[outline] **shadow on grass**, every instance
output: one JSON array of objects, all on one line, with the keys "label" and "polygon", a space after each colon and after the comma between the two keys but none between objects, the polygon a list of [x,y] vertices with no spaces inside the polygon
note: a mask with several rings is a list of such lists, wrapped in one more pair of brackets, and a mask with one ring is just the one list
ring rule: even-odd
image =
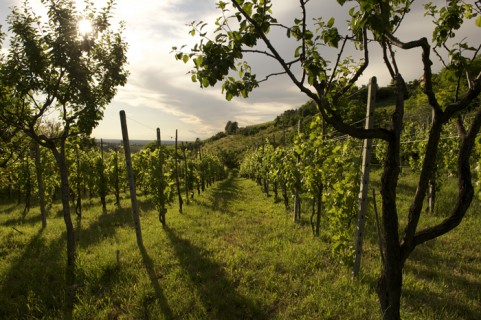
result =
[{"label": "shadow on grass", "polygon": [[[461,319],[481,319],[481,307],[480,303],[481,281],[478,277],[481,271],[478,267],[481,263],[480,257],[469,257],[465,258],[470,264],[466,265],[454,256],[448,259],[443,259],[436,255],[436,250],[443,250],[440,248],[435,248],[432,242],[429,242],[417,247],[411,255],[409,259],[416,263],[409,266],[406,271],[410,273],[414,277],[426,282],[435,281],[445,286],[444,290],[445,294],[440,294],[436,292],[430,292],[428,288],[411,288],[403,290],[403,295],[408,302],[406,303],[414,308],[423,309],[429,308],[434,314],[440,310],[444,310],[454,317]],[[462,292],[461,298],[453,299],[453,295],[459,296]]]},{"label": "shadow on grass", "polygon": [[[142,260],[156,295],[156,299],[162,311],[162,312],[166,319],[173,319],[174,317],[171,309],[167,302],[159,283],[158,278],[154,270],[154,266],[153,261],[142,244],[138,246],[142,256]],[[147,309],[148,305],[152,301],[144,301],[144,318],[149,320],[149,313]]]},{"label": "shadow on grass", "polygon": [[116,232],[117,228],[127,225],[133,227],[131,209],[126,207],[127,208],[118,208],[113,212],[96,216],[96,220],[88,225],[84,230],[82,227],[84,216],[80,221],[77,217],[77,224],[76,233],[78,245],[83,248],[99,243],[105,238],[113,236]]},{"label": "shadow on grass", "polygon": [[0,205],[4,206],[4,208],[2,208],[1,213],[2,214],[8,215],[17,210],[19,210],[17,211],[23,210],[23,206],[19,205],[15,204],[17,203],[12,203],[12,201],[9,201],[9,203],[4,205],[0,203]]},{"label": "shadow on grass", "polygon": [[218,183],[212,187],[210,193],[209,197],[205,200],[200,200],[194,199],[194,201],[214,211],[230,214],[235,214],[231,207],[233,201],[239,199],[240,189],[238,185],[238,180],[234,176],[230,175],[228,178]]},{"label": "shadow on grass", "polygon": [[425,289],[414,289],[411,288],[403,290],[403,296],[407,305],[409,305],[412,310],[431,310],[426,314],[431,314],[433,318],[442,319],[443,315],[443,311],[448,315],[450,319],[477,320],[481,319],[481,312],[479,312],[479,306],[476,311],[474,308],[468,306],[461,301],[452,297],[434,292],[428,291]]},{"label": "shadow on grass", "polygon": [[39,229],[26,245],[23,252],[10,266],[9,270],[5,272],[4,276],[1,282],[0,301],[0,319],[26,319],[55,318],[61,315],[62,310],[65,286],[65,263],[63,260],[63,254],[58,254],[64,250],[64,242],[65,234],[61,237],[49,243],[42,237],[43,229]]},{"label": "shadow on grass", "polygon": [[5,226],[16,226],[24,224],[33,225],[38,223],[42,221],[40,212],[38,212],[38,214],[33,215],[35,214],[29,213],[28,212],[27,217],[17,216],[19,217],[9,219],[2,224]]},{"label": "shadow on grass", "polygon": [[165,231],[173,247],[182,267],[188,274],[193,284],[196,286],[203,304],[208,313],[207,318],[212,319],[265,319],[268,317],[255,302],[250,300],[236,292],[234,285],[228,280],[226,275],[222,268],[203,253],[202,249],[194,245],[187,240],[183,239],[176,234],[175,231],[166,227]]}]

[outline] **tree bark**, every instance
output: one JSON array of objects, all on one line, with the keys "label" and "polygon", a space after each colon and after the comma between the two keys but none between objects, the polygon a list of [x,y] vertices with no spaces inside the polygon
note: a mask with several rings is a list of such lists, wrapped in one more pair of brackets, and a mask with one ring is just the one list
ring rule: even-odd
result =
[{"label": "tree bark", "polygon": [[81,166],[79,148],[78,146],[76,149],[77,175],[77,183],[76,187],[77,191],[76,197],[77,196],[75,209],[78,218],[81,219],[82,213],[82,200],[81,179]]},{"label": "tree bark", "polygon": [[382,268],[381,274],[378,280],[377,291],[383,315],[383,319],[388,320],[400,319],[400,304],[402,281],[402,265],[398,229],[398,218],[396,206],[396,188],[399,171],[395,157],[392,149],[395,148],[396,142],[390,142],[387,153],[388,157],[382,177],[381,182],[381,190],[383,207],[382,211],[383,237],[385,240],[384,254],[385,258]]},{"label": "tree bark", "polygon": [[37,180],[38,190],[39,204],[41,213],[42,223],[42,228],[46,228],[47,224],[47,214],[44,196],[45,198],[45,193],[43,181],[43,176],[41,164],[41,157],[39,145],[36,141],[34,141],[35,157],[35,164]]},{"label": "tree bark", "polygon": [[73,315],[73,311],[75,294],[75,278],[76,256],[76,249],[74,228],[72,222],[69,201],[69,193],[68,170],[65,154],[65,140],[61,140],[60,151],[53,147],[52,150],[59,169],[61,180],[61,197],[63,209],[63,216],[66,227],[67,245],[67,256],[66,279],[65,301],[64,312],[64,319],[72,319]]},{"label": "tree bark", "polygon": [[320,234],[321,219],[322,211],[322,206],[323,188],[323,184],[322,182],[318,184],[317,204],[317,206],[316,211],[317,209],[316,222],[316,227],[315,232],[316,236],[319,236]]},{"label": "tree bark", "polygon": [[386,156],[381,181],[382,209],[383,238],[385,239],[384,255],[385,259],[382,268],[381,274],[378,280],[377,291],[384,320],[395,320],[400,319],[400,305],[402,282],[402,274],[403,264],[401,258],[401,251],[399,239],[397,204],[396,203],[396,191],[400,170],[400,139],[402,128],[404,109],[404,96],[403,94],[404,82],[401,76],[397,74],[396,81],[396,87],[397,91],[396,102],[396,109],[392,117],[392,129],[386,152]]}]

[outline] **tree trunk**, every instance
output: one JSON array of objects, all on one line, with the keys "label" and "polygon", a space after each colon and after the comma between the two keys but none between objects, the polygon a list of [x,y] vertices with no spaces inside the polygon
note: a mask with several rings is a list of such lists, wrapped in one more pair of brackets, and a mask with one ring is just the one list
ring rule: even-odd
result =
[{"label": "tree trunk", "polygon": [[81,174],[81,166],[79,148],[78,146],[76,149],[77,175],[77,186],[76,184],[77,194],[76,204],[75,208],[78,220],[79,219],[81,219],[82,213],[82,201]]},{"label": "tree trunk", "polygon": [[68,170],[65,154],[65,140],[61,141],[60,151],[53,147],[52,149],[59,169],[61,180],[61,197],[63,208],[64,221],[66,226],[67,244],[67,256],[66,281],[64,315],[64,319],[72,319],[73,315],[73,311],[75,294],[75,277],[76,255],[76,249],[75,238],[69,203],[69,193]]},{"label": "tree trunk", "polygon": [[378,280],[377,291],[383,315],[383,320],[400,320],[400,305],[402,282],[402,268],[393,268],[388,271],[383,270],[381,275]]},{"label": "tree trunk", "polygon": [[429,181],[428,194],[428,202],[427,211],[430,213],[434,213],[435,202],[436,198],[436,175],[435,171],[434,171]]},{"label": "tree trunk", "polygon": [[317,205],[316,226],[315,235],[318,236],[320,235],[321,215],[322,213],[322,207],[323,187],[323,183],[319,183],[318,188],[319,191],[317,197]]},{"label": "tree trunk", "polygon": [[24,210],[22,216],[22,221],[26,216],[30,209],[31,205],[31,193],[32,187],[31,182],[29,154],[27,151],[26,155],[25,166],[26,173],[25,194],[25,205]]},{"label": "tree trunk", "polygon": [[280,183],[281,183],[282,193],[283,198],[286,211],[289,210],[289,200],[288,193],[285,181],[282,180]]},{"label": "tree trunk", "polygon": [[396,110],[392,117],[392,125],[391,138],[386,142],[388,143],[384,168],[381,179],[382,211],[383,237],[385,240],[384,255],[385,259],[382,268],[381,274],[378,280],[377,291],[384,320],[395,320],[400,319],[400,303],[402,283],[402,271],[403,265],[401,257],[401,250],[399,238],[399,232],[398,217],[396,199],[396,191],[400,170],[400,139],[402,128],[404,109],[404,98],[403,94],[404,82],[399,74],[396,79],[396,87],[397,91],[396,102]]},{"label": "tree trunk", "polygon": [[41,157],[39,145],[37,142],[34,142],[35,156],[35,164],[37,180],[38,188],[39,205],[40,207],[42,222],[42,228],[46,228],[47,224],[47,214],[44,196],[45,198],[45,192],[43,182],[43,177],[41,163]]},{"label": "tree trunk", "polygon": [[396,143],[390,142],[387,154],[390,159],[386,159],[385,168],[381,180],[381,189],[383,208],[382,208],[383,238],[385,239],[384,256],[385,258],[380,276],[378,280],[377,291],[383,315],[383,319],[388,320],[400,319],[400,304],[402,281],[402,265],[401,254],[398,230],[398,218],[396,206],[396,188],[399,172],[399,166],[396,160],[400,158],[393,156],[396,152],[391,150]]},{"label": "tree trunk", "polygon": [[276,180],[273,184],[274,201],[276,203],[280,202],[279,201],[278,188],[278,183]]}]

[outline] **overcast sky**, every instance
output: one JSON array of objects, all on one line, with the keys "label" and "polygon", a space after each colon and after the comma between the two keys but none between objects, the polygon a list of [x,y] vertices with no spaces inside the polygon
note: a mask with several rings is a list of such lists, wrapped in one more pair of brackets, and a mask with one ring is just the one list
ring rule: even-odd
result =
[{"label": "overcast sky", "polygon": [[[308,98],[298,91],[286,77],[277,77],[261,85],[248,99],[234,99],[229,102],[225,100],[220,88],[201,89],[197,83],[193,83],[187,73],[192,66],[175,60],[171,50],[172,46],[192,45],[195,39],[188,34],[189,28],[185,25],[195,20],[204,20],[212,25],[219,13],[215,6],[215,0],[117,0],[117,6],[114,13],[116,21],[123,20],[126,24],[124,35],[129,45],[128,54],[130,76],[127,85],[119,89],[114,101],[106,109],[104,119],[94,131],[95,138],[116,139],[121,137],[119,110],[126,110],[130,139],[155,139],[157,126],[161,129],[163,140],[170,140],[175,134],[175,130],[179,129],[179,139],[186,140],[203,139],[223,130],[227,121],[237,121],[240,127],[272,120],[285,110],[301,106]],[[430,39],[430,17],[424,17],[420,6],[416,6],[407,22],[399,32],[398,36],[405,41],[417,39],[424,35]],[[340,29],[347,16],[335,0],[314,0],[309,2],[310,18],[321,14],[327,20],[332,16],[336,16],[336,24]],[[406,80],[418,79],[422,72],[422,68],[419,51],[407,54],[399,52],[400,68]],[[274,14],[280,22],[286,25],[292,25],[294,16],[299,12],[299,0],[274,0]],[[373,47],[370,66],[358,85],[366,84],[374,74],[382,85],[390,81],[380,58],[380,52]],[[253,59],[254,72],[259,71],[258,80],[270,72],[281,71],[273,61],[262,59]],[[285,39],[285,30],[273,33],[274,43],[281,48],[281,52],[292,54],[294,46]],[[5,18],[11,6],[19,3],[24,0],[0,0],[0,24],[6,29]],[[481,29],[472,27],[467,31],[469,35],[479,37]],[[40,0],[32,0],[33,7],[39,6]],[[335,52],[329,52],[331,59],[335,60]],[[92,1],[100,5],[105,1]]]}]

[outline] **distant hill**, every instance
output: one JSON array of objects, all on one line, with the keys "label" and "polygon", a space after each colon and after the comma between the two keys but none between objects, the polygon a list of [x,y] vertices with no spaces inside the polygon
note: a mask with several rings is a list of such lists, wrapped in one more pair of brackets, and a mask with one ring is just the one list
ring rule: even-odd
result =
[{"label": "distant hill", "polygon": [[[255,148],[265,143],[267,139],[274,145],[293,143],[294,138],[298,131],[298,123],[301,122],[301,127],[304,133],[309,131],[311,121],[318,112],[317,107],[311,100],[298,107],[285,111],[272,120],[273,121],[238,128],[233,132],[221,131],[209,138],[202,141],[203,148],[221,154],[224,158],[224,162],[235,162],[240,161],[245,151],[251,148]],[[367,86],[353,88],[340,103],[342,107],[339,112],[344,119],[346,123],[363,126],[366,112]],[[378,88],[375,111],[375,122],[386,127],[389,126],[389,115],[394,107],[395,99],[394,90],[392,86]],[[419,83],[408,83],[408,90],[415,95]],[[326,127],[328,131],[331,135],[336,136],[336,131],[332,128]],[[417,110],[406,110],[407,113],[418,112]]]},{"label": "distant hill", "polygon": [[[143,146],[148,144],[149,143],[154,142],[154,140],[130,140],[130,145]],[[102,139],[103,143],[109,145],[121,145],[122,143],[122,139]],[[175,144],[175,141],[172,141],[168,140],[166,141],[162,141],[162,145],[171,145]],[[95,139],[96,143],[100,144],[101,139]]]}]

